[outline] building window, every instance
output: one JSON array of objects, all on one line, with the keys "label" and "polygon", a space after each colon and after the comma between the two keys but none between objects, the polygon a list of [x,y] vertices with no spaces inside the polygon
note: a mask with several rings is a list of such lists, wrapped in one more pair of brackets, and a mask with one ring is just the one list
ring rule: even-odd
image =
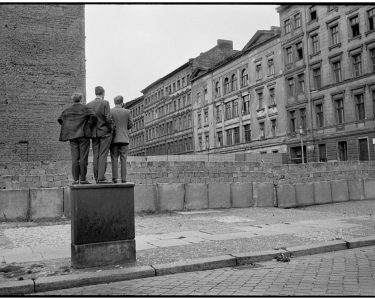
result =
[{"label": "building window", "polygon": [[221,96],[220,87],[220,83],[218,80],[215,85],[215,93],[216,97],[220,97]]},{"label": "building window", "polygon": [[272,107],[272,105],[276,105],[275,90],[275,88],[270,88],[269,91],[269,103]]},{"label": "building window", "polygon": [[271,120],[271,131],[272,137],[276,137],[276,119],[272,119],[274,120]]},{"label": "building window", "polygon": [[298,42],[296,45],[297,55],[297,59],[299,60],[303,59],[303,51],[302,42]]},{"label": "building window", "polygon": [[289,97],[294,96],[294,78],[292,77],[288,79],[287,78],[288,88],[288,95],[291,96]]},{"label": "building window", "polygon": [[331,46],[336,45],[340,43],[339,34],[339,25],[337,24],[335,25],[330,27],[331,42]]},{"label": "building window", "polygon": [[199,150],[202,150],[202,136],[200,136],[202,135],[198,136],[198,144]]},{"label": "building window", "polygon": [[247,96],[243,96],[243,114],[249,114],[250,112],[250,106],[249,95],[245,95]]},{"label": "building window", "polygon": [[224,94],[225,94],[229,93],[230,89],[229,89],[230,87],[229,78],[226,77],[224,80]]},{"label": "building window", "polygon": [[192,116],[190,112],[188,115],[188,126],[191,127],[192,127]]},{"label": "building window", "polygon": [[318,34],[314,34],[316,35],[311,36],[312,48],[312,52],[313,54],[317,54],[320,51],[319,38]]},{"label": "building window", "polygon": [[261,64],[257,64],[259,65],[256,65],[256,80],[262,79],[262,68]]},{"label": "building window", "polygon": [[264,122],[260,122],[262,123],[259,123],[260,137],[260,139],[265,139],[265,126]]},{"label": "building window", "polygon": [[210,148],[209,145],[209,133],[206,133],[205,136],[205,149],[209,149]]},{"label": "building window", "polygon": [[207,125],[208,125],[208,109],[204,110],[204,124]]},{"label": "building window", "polygon": [[238,107],[238,101],[234,101],[233,104],[233,117],[237,117],[239,116]]},{"label": "building window", "polygon": [[299,14],[294,15],[294,23],[295,29],[297,29],[301,27],[301,14],[297,13]]},{"label": "building window", "polygon": [[337,83],[342,81],[341,66],[341,61],[334,61],[336,62],[332,62],[332,66],[334,78],[334,82]]},{"label": "building window", "polygon": [[368,30],[374,30],[375,28],[374,17],[375,19],[375,8],[373,8],[367,11],[368,21]]},{"label": "building window", "polygon": [[225,104],[225,119],[227,120],[231,119],[232,115],[231,108],[231,103],[229,102]]},{"label": "building window", "polygon": [[264,92],[259,92],[257,93],[258,101],[258,109],[262,109],[264,108],[263,93]]},{"label": "building window", "polygon": [[344,106],[343,99],[337,99],[339,100],[335,100],[336,118],[336,124],[339,125],[343,124],[344,122]]},{"label": "building window", "polygon": [[183,88],[185,85],[185,77],[182,77],[181,81],[182,83]]},{"label": "building window", "polygon": [[237,78],[235,74],[233,74],[231,78],[231,91],[233,91],[237,90]]},{"label": "building window", "polygon": [[201,128],[202,127],[201,118],[201,113],[198,113],[197,116],[198,128]]},{"label": "building window", "polygon": [[375,70],[375,48],[373,48],[369,50],[369,52],[372,68],[373,73]]},{"label": "building window", "polygon": [[352,38],[356,37],[360,35],[359,21],[359,17],[358,15],[349,19],[350,23]]},{"label": "building window", "polygon": [[322,128],[324,125],[324,120],[323,109],[323,105],[322,103],[315,105],[316,117],[317,127],[320,128]]},{"label": "building window", "polygon": [[365,118],[365,112],[364,99],[363,94],[357,94],[355,95],[354,96],[355,100],[356,112],[356,120],[359,121],[364,120]]},{"label": "building window", "polygon": [[293,63],[292,47],[288,47],[287,49],[286,47],[286,60],[288,65]]},{"label": "building window", "polygon": [[243,87],[247,85],[248,83],[248,73],[246,68],[242,70],[241,75],[241,87]]},{"label": "building window", "polygon": [[326,145],[324,144],[320,144],[318,145],[319,153],[319,161],[322,162],[327,162],[326,147]]},{"label": "building window", "polygon": [[342,142],[338,142],[338,156],[340,157],[338,157],[340,161],[347,161],[348,158],[347,153],[347,142],[345,141],[340,141]]},{"label": "building window", "polygon": [[293,110],[294,111],[289,111],[290,128],[290,132],[293,133],[297,132],[296,131],[296,120],[295,111]]},{"label": "building window", "polygon": [[216,105],[216,120],[219,124],[222,120],[222,105],[218,105],[217,107]]},{"label": "building window", "polygon": [[248,125],[244,125],[244,141],[246,142],[250,142],[251,140],[251,131],[250,124],[246,124]]},{"label": "building window", "polygon": [[300,127],[302,127],[303,132],[306,133],[307,126],[305,125],[307,125],[306,118],[306,110],[307,109],[303,108],[299,110],[300,116]]},{"label": "building window", "polygon": [[285,34],[287,34],[291,32],[291,26],[290,19],[288,19],[284,21],[284,26]]},{"label": "building window", "polygon": [[274,61],[273,59],[269,59],[268,62],[268,73],[269,77],[270,75],[274,75],[275,73]]},{"label": "building window", "polygon": [[229,146],[233,144],[232,141],[232,129],[228,129],[226,132],[226,138],[228,147]]},{"label": "building window", "polygon": [[368,161],[369,159],[369,155],[368,140],[367,138],[363,138],[358,140],[358,144],[359,160],[362,161]]},{"label": "building window", "polygon": [[304,74],[299,74],[298,77],[298,94],[301,94],[305,92],[305,83]]},{"label": "building window", "polygon": [[361,54],[359,53],[352,56],[353,74],[354,77],[357,77],[362,75],[361,58]]},{"label": "building window", "polygon": [[316,7],[317,6],[313,5],[309,7],[310,21],[317,20],[317,16]]},{"label": "building window", "polygon": [[218,131],[220,132],[217,132],[217,143],[218,147],[222,147],[223,145],[223,136],[222,131]]},{"label": "building window", "polygon": [[237,127],[233,129],[234,139],[234,144],[236,144],[240,143],[240,140],[239,127]]},{"label": "building window", "polygon": [[321,87],[321,70],[319,66],[318,68],[314,68],[312,71],[313,75],[313,87],[316,91],[316,89],[320,89]]}]

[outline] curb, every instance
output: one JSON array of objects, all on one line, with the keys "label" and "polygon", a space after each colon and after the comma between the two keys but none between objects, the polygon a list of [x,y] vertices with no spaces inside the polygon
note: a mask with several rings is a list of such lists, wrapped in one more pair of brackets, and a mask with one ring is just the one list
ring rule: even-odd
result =
[{"label": "curb", "polygon": [[212,269],[239,266],[257,262],[272,260],[281,254],[284,254],[290,257],[295,257],[337,251],[375,245],[375,235],[365,237],[353,238],[346,240],[339,240],[322,243],[318,243],[311,246],[299,246],[276,250],[258,251],[245,253],[231,254],[220,256],[196,259],[187,261],[174,263],[158,264],[150,266],[135,267],[131,267],[124,269],[109,270],[92,273],[87,273],[46,277],[39,278],[35,280],[15,281],[0,283],[0,296],[11,295],[22,295],[76,287],[120,281],[187,272],[208,270]]}]

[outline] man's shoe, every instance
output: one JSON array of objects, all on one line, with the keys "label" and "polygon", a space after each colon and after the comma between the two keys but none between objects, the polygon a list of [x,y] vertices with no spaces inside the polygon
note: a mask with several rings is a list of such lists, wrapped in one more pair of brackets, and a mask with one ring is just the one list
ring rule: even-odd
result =
[{"label": "man's shoe", "polygon": [[90,184],[92,183],[86,180],[84,181],[80,181],[80,184]]},{"label": "man's shoe", "polygon": [[73,181],[72,184],[73,185],[79,184],[79,183],[78,179],[77,181]]},{"label": "man's shoe", "polygon": [[112,179],[112,181],[113,183],[117,183],[118,182],[117,179]]},{"label": "man's shoe", "polygon": [[96,182],[98,183],[96,184],[107,184],[112,183],[112,182],[105,180],[100,180]]}]

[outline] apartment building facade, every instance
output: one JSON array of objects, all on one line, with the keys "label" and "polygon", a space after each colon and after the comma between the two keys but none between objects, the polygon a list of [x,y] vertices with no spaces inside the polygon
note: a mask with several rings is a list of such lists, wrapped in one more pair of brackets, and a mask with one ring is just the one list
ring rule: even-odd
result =
[{"label": "apartment building facade", "polygon": [[280,58],[280,31],[278,27],[274,27],[269,30],[258,30],[241,51],[207,71],[194,74],[192,78],[194,129],[195,152],[207,151],[219,153],[244,151],[248,152],[275,153],[286,153],[285,134],[285,106],[283,102],[283,98],[278,96],[283,93],[283,78],[280,72],[282,65]]},{"label": "apartment building facade", "polygon": [[280,15],[282,54],[284,62],[285,91],[286,105],[289,126],[287,132],[288,136],[287,143],[291,161],[300,162],[302,154],[300,141],[302,136],[303,148],[305,161],[350,160],[369,160],[375,158],[373,142],[374,135],[375,95],[375,25],[374,21],[375,11],[375,6],[371,5],[284,5],[277,8]]},{"label": "apartment building facade", "polygon": [[143,96],[139,97],[130,101],[125,104],[125,108],[129,109],[131,113],[133,123],[133,127],[130,131],[129,155],[134,156],[145,156],[144,139],[144,132],[145,134],[144,125],[144,121],[143,104],[144,106]]}]

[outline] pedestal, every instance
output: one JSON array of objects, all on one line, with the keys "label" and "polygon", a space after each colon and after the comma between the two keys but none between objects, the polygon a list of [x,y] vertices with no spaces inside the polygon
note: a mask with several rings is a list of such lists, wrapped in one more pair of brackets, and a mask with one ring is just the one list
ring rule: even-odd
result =
[{"label": "pedestal", "polygon": [[134,183],[125,183],[123,184],[107,184],[75,185],[71,187],[70,195],[71,199],[71,256],[72,266],[76,268],[82,268],[125,263],[136,261],[135,244],[134,207]]}]

